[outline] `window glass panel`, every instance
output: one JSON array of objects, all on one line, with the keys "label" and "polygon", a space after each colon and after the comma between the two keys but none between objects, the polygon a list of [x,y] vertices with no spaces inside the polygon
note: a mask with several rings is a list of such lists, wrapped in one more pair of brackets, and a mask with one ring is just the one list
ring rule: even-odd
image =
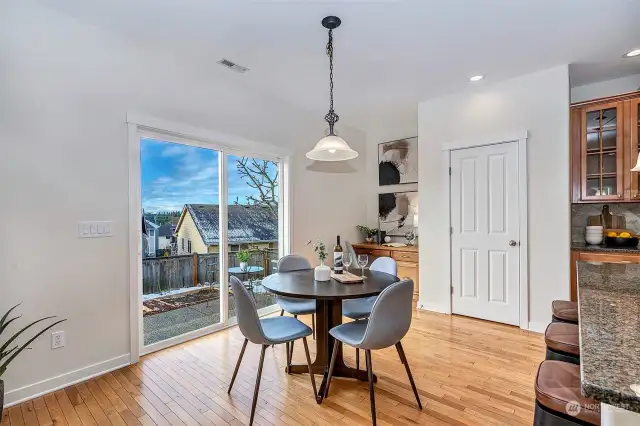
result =
[{"label": "window glass panel", "polygon": [[616,195],[617,193],[617,179],[614,177],[606,177],[608,178],[603,178],[602,183],[601,195]]},{"label": "window glass panel", "polygon": [[600,162],[600,154],[596,154],[594,155],[587,155],[587,176],[591,177],[595,175],[599,175],[601,171]]},{"label": "window glass panel", "polygon": [[[275,272],[279,255],[279,186],[278,163],[258,158],[227,155],[228,197],[228,212],[229,276],[238,278],[253,295],[258,309],[269,307],[276,303],[275,296],[264,288],[261,283],[265,277]],[[236,316],[234,295],[229,293],[229,320],[234,321]]]},{"label": "window glass panel", "polygon": [[602,132],[602,145],[603,149],[610,148],[615,148],[616,146],[617,131],[615,130],[607,130]]},{"label": "window glass panel", "polygon": [[586,187],[587,185],[586,192],[587,196],[593,196],[600,195],[600,178],[598,177],[596,178],[587,178]]},{"label": "window glass panel", "polygon": [[587,150],[590,151],[599,151],[600,149],[600,134],[601,133],[598,132],[594,133],[587,133],[586,138],[587,136]]},{"label": "window glass panel", "polygon": [[602,111],[602,126],[603,130],[609,129],[616,128],[617,120],[617,112],[616,108],[609,108],[611,109],[606,109]]},{"label": "window glass panel", "polygon": [[606,153],[608,154],[603,154],[602,158],[603,162],[603,173],[616,173],[617,171],[617,158],[616,153]]},{"label": "window glass panel", "polygon": [[219,153],[213,150],[144,137],[141,141],[141,200],[145,218],[156,225],[156,234],[162,238],[163,247],[158,247],[159,256],[144,258],[142,262],[143,297],[143,330],[145,346],[216,324],[220,323],[219,258],[217,247],[219,189]]},{"label": "window glass panel", "polygon": [[597,111],[592,111],[587,113],[586,116],[586,122],[587,132],[599,130],[600,128],[600,112],[599,110]]}]

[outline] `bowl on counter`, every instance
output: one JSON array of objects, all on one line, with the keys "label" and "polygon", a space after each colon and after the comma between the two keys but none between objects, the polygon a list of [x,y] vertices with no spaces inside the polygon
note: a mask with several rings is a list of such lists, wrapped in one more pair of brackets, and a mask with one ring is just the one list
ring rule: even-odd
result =
[{"label": "bowl on counter", "polygon": [[637,237],[621,238],[623,237],[611,237],[607,236],[604,240],[606,245],[612,247],[637,247],[639,240]]}]

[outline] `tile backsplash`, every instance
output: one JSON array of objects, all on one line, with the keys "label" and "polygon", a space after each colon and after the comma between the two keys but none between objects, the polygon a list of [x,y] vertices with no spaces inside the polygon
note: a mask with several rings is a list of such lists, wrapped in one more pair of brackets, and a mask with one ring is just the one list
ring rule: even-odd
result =
[{"label": "tile backsplash", "polygon": [[[589,216],[595,216],[601,214],[604,204],[571,204],[571,234],[572,242],[584,242],[585,227]],[[626,221],[626,228],[631,230],[636,233],[640,233],[640,203],[610,203],[610,213],[614,215],[620,215],[625,217]]]}]

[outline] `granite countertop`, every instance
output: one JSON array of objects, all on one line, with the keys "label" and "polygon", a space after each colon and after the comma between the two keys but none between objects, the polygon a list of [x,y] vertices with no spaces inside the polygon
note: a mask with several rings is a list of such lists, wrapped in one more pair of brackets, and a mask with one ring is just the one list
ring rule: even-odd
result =
[{"label": "granite countertop", "polygon": [[577,262],[579,302],[581,377],[582,392],[585,396],[632,411],[640,413],[640,264],[622,264],[587,262]]},{"label": "granite countertop", "polygon": [[572,242],[571,246],[571,250],[576,251],[601,252],[617,253],[626,254],[640,254],[640,249],[638,246],[634,247],[614,247],[603,245],[589,245],[585,243]]}]

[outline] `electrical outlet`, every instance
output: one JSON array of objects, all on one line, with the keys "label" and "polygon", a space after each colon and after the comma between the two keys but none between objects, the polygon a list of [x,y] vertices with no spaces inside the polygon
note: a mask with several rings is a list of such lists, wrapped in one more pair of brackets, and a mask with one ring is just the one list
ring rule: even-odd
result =
[{"label": "electrical outlet", "polygon": [[58,331],[56,332],[52,332],[51,335],[51,349],[55,349],[64,347],[66,343],[65,332],[63,331]]}]

